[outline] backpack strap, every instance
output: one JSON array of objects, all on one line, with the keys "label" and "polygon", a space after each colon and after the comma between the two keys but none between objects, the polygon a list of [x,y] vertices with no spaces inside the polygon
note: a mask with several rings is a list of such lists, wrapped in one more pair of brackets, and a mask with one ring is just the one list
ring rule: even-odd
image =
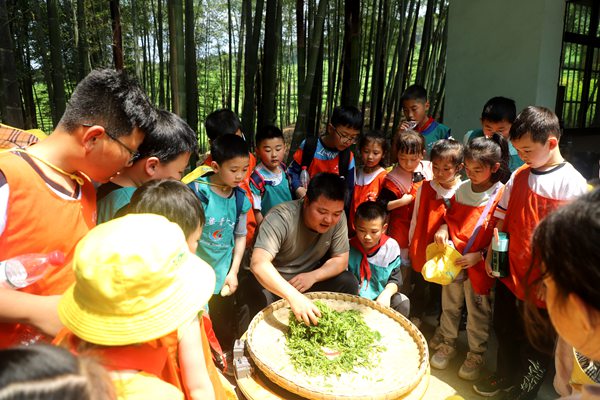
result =
[{"label": "backpack strap", "polygon": [[264,195],[265,191],[265,180],[263,176],[258,171],[254,170],[251,175],[250,177],[250,181],[254,184],[255,187],[259,189],[261,197]]},{"label": "backpack strap", "polygon": [[243,209],[244,201],[246,197],[246,193],[243,189],[239,187],[235,187],[234,190],[235,199],[236,205],[236,226],[238,222]]},{"label": "backpack strap", "polygon": [[339,152],[338,157],[338,163],[339,175],[346,179],[349,171],[350,157],[351,153],[350,148],[347,148],[341,152]]},{"label": "backpack strap", "polygon": [[311,137],[306,137],[303,150],[301,163],[301,167],[306,167],[309,169],[315,154],[317,146],[318,141],[318,137],[310,136]]}]

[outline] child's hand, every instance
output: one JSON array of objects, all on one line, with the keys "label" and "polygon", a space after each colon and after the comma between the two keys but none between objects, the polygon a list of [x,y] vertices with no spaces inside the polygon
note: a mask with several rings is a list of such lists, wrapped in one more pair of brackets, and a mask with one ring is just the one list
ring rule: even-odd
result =
[{"label": "child's hand", "polygon": [[474,253],[468,253],[459,258],[455,260],[455,265],[465,269],[469,268],[475,265],[479,262],[482,261],[480,252],[476,252]]},{"label": "child's hand", "polygon": [[407,120],[406,120],[401,123],[399,130],[403,131],[410,130],[416,128],[417,124],[417,121]]},{"label": "child's hand", "polygon": [[448,238],[449,236],[447,226],[444,225],[438,229],[434,236],[434,241],[438,246],[443,247],[448,244]]},{"label": "child's hand", "polygon": [[300,292],[303,293],[310,289],[316,282],[316,280],[311,273],[300,273],[292,278],[289,283]]},{"label": "child's hand", "polygon": [[391,301],[391,294],[390,294],[384,290],[381,294],[377,297],[376,302],[381,305],[386,307],[390,307]]},{"label": "child's hand", "polygon": [[229,273],[226,277],[224,285],[224,287],[227,286],[229,287],[229,292],[221,295],[225,296],[223,297],[233,294],[237,290],[238,286],[238,281],[237,274],[235,274]]}]

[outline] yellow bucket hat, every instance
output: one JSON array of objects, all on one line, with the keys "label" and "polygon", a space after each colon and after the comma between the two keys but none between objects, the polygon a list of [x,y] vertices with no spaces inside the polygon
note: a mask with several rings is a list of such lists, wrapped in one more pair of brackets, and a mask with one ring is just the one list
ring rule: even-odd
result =
[{"label": "yellow bucket hat", "polygon": [[462,271],[461,267],[455,265],[456,259],[460,258],[461,254],[453,247],[449,245],[441,247],[434,243],[430,243],[426,249],[426,257],[428,261],[424,265],[422,271],[423,278],[427,281],[444,285],[450,284],[458,275]]},{"label": "yellow bucket hat", "polygon": [[94,344],[113,346],[141,343],[167,335],[195,317],[212,295],[215,285],[215,275],[212,268],[189,251],[184,235],[178,225],[161,216],[150,214],[131,214],[100,225],[90,231],[78,244],[75,251],[73,263],[75,282],[64,294],[59,304],[59,316],[64,325],[81,339]]}]

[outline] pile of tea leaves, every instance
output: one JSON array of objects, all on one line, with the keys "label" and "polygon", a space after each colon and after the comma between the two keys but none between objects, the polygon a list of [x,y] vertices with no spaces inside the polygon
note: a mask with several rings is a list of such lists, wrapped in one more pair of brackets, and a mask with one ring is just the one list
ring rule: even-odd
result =
[{"label": "pile of tea leaves", "polygon": [[340,375],[353,370],[358,366],[370,369],[377,365],[379,358],[378,354],[386,348],[378,344],[381,338],[381,334],[367,326],[359,311],[355,310],[339,311],[333,310],[321,301],[314,301],[322,315],[317,325],[308,326],[295,318],[294,314],[290,312],[289,324],[290,328],[286,336],[287,352],[296,370],[302,371],[310,376]]}]

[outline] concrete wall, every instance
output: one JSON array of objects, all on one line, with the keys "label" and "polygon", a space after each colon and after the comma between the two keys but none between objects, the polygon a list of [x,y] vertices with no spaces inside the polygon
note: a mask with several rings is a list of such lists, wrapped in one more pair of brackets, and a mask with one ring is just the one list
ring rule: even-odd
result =
[{"label": "concrete wall", "polygon": [[479,120],[483,106],[488,99],[495,96],[503,96],[515,99],[518,111],[529,105],[541,105],[554,109],[558,82],[565,2],[560,0],[451,0],[450,5],[447,59],[446,96],[444,114],[444,123],[451,127],[454,137],[461,138],[467,130],[481,126]]}]

